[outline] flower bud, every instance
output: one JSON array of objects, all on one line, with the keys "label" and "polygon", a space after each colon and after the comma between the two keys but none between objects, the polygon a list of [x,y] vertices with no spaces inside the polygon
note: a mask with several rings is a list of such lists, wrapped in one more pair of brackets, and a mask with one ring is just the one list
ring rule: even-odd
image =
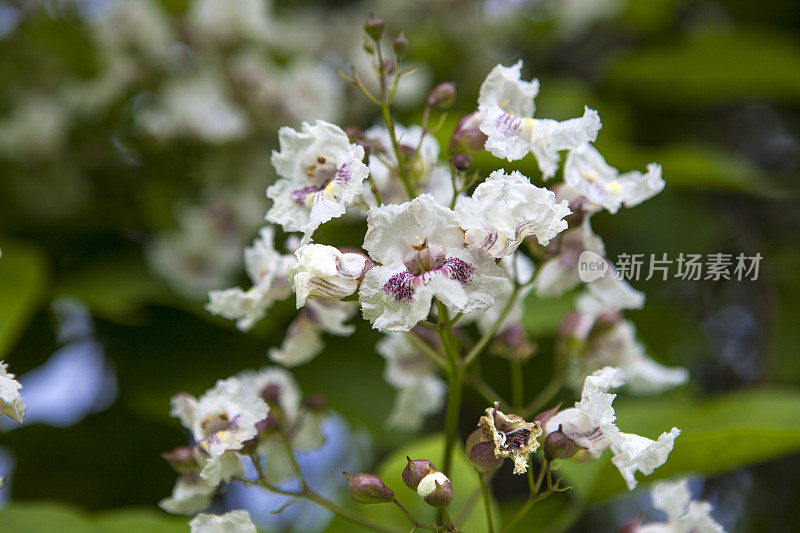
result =
[{"label": "flower bud", "polygon": [[260,395],[262,400],[266,403],[271,406],[275,406],[279,402],[281,390],[280,385],[273,383],[268,385],[262,390]]},{"label": "flower bud", "polygon": [[451,156],[450,160],[453,165],[457,170],[462,172],[466,171],[470,168],[471,164],[471,159],[469,155],[464,154],[460,153],[457,153]]},{"label": "flower bud", "polygon": [[179,473],[185,473],[199,470],[199,466],[194,457],[192,449],[188,447],[178,447],[170,451],[161,453],[161,457],[166,460],[175,471]]},{"label": "flower bud", "polygon": [[406,51],[409,45],[409,43],[407,39],[403,33],[401,33],[396,37],[394,38],[392,44],[394,52],[397,57],[401,57]]},{"label": "flower bud", "polygon": [[544,450],[546,461],[552,461],[556,459],[568,459],[575,455],[581,448],[581,447],[563,433],[560,425],[558,430],[550,433],[545,439]]},{"label": "flower bud", "polygon": [[441,110],[449,108],[454,102],[456,98],[456,90],[454,84],[450,82],[446,82],[438,85],[430,92],[425,103],[432,108]]},{"label": "flower bud", "polygon": [[394,492],[383,483],[379,476],[372,474],[360,473],[355,475],[351,475],[347,472],[343,472],[348,482],[351,497],[357,502],[366,504],[390,502],[394,500]]},{"label": "flower bud", "polygon": [[385,26],[385,22],[381,19],[375,16],[371,11],[368,18],[365,23],[364,28],[365,32],[369,35],[369,37],[376,41],[379,41],[383,33]]},{"label": "flower bud", "polygon": [[497,458],[494,452],[495,448],[494,442],[485,441],[475,444],[468,453],[468,458],[478,472],[482,473],[492,471],[501,467],[504,461],[503,457]]},{"label": "flower bud", "polygon": [[534,417],[534,421],[537,421],[542,428],[545,428],[548,421],[553,415],[557,413],[561,406],[561,403],[555,406],[555,407],[540,413]]},{"label": "flower bud", "polygon": [[402,478],[405,484],[412,490],[416,490],[421,480],[430,473],[436,471],[434,465],[429,461],[424,459],[418,460],[411,460],[408,456],[407,458],[408,462],[402,473]]},{"label": "flower bud", "polygon": [[449,506],[453,499],[453,491],[449,480],[445,474],[441,472],[432,472],[421,480],[417,488],[417,492],[425,501],[429,505],[439,508]]},{"label": "flower bud", "polygon": [[479,114],[476,112],[465,116],[460,120],[451,137],[449,150],[451,154],[460,153],[468,154],[483,151],[485,147],[487,136],[479,129],[481,118]]}]

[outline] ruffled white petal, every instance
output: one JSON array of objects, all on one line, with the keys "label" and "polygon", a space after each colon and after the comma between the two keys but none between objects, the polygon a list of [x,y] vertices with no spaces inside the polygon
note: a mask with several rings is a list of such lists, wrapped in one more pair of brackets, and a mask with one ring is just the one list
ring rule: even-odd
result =
[{"label": "ruffled white petal", "polygon": [[632,207],[658,194],[664,187],[664,182],[661,176],[661,167],[656,164],[650,164],[646,174],[634,170],[621,175],[616,169],[608,165],[600,153],[590,144],[586,143],[570,151],[564,167],[564,181],[577,195],[582,196],[591,203],[616,214],[621,205]]},{"label": "ruffled white petal", "polygon": [[357,291],[362,276],[367,266],[367,260],[363,255],[356,253],[343,253],[334,247],[318,244],[302,245],[295,253],[298,262],[289,270],[289,274],[292,286],[296,293],[297,303],[298,308],[304,305],[309,296],[317,295],[334,299],[340,299],[350,295]]},{"label": "ruffled white petal", "polygon": [[252,521],[248,512],[244,510],[234,510],[222,515],[204,514],[200,514],[190,521],[191,533],[257,533],[256,528]]},{"label": "ruffled white petal", "polygon": [[466,243],[486,251],[495,258],[500,258],[514,252],[525,237],[534,234],[541,245],[546,245],[556,235],[567,228],[567,223],[563,218],[571,213],[566,199],[558,204],[552,191],[532,185],[528,179],[516,170],[508,176],[502,169],[494,172],[476,188],[472,196],[459,198],[455,208],[461,228],[466,231]]},{"label": "ruffled white petal", "polygon": [[26,407],[19,392],[21,385],[14,379],[16,375],[7,372],[7,365],[0,360],[0,416],[5,415],[22,424]]},{"label": "ruffled white petal", "polygon": [[216,486],[212,486],[207,483],[195,473],[188,473],[180,475],[173,489],[171,496],[163,499],[159,502],[159,506],[166,511],[173,514],[188,515],[204,509],[210,504],[212,497],[216,490]]}]

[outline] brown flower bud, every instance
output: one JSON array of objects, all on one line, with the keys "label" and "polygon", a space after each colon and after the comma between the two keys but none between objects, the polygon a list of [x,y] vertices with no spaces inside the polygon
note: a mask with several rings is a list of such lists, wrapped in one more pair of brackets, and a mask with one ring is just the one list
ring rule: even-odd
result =
[{"label": "brown flower bud", "polygon": [[438,85],[430,92],[425,103],[432,108],[441,110],[449,108],[454,102],[456,98],[456,89],[454,84],[450,82],[446,82]]},{"label": "brown flower bud", "polygon": [[424,500],[427,504],[437,508],[446,507],[453,501],[453,491],[449,479],[442,472],[432,472],[421,480],[417,488],[417,492]]},{"label": "brown flower bud", "polygon": [[402,57],[408,48],[409,42],[403,33],[401,33],[396,37],[394,38],[392,44],[394,52],[397,57]]},{"label": "brown flower bud", "polygon": [[261,392],[261,398],[264,402],[273,406],[278,403],[280,398],[280,394],[281,390],[279,385],[275,384],[270,384],[265,387]]},{"label": "brown flower bud", "polygon": [[434,465],[429,461],[424,459],[418,460],[411,460],[408,456],[407,458],[408,462],[402,473],[402,478],[405,484],[412,490],[416,490],[421,480],[430,473],[436,471]]},{"label": "brown flower bud", "polygon": [[305,398],[304,402],[304,406],[311,411],[318,412],[324,412],[327,408],[327,399],[325,395],[321,394],[314,394]]},{"label": "brown flower bud", "polygon": [[175,471],[179,473],[193,472],[199,470],[199,466],[194,457],[192,449],[184,446],[185,447],[178,447],[170,451],[161,453],[161,457],[166,460]]},{"label": "brown flower bud", "polygon": [[502,466],[504,459],[503,457],[498,458],[495,454],[495,447],[494,442],[484,441],[478,443],[469,450],[468,457],[476,470],[482,473],[496,470]]},{"label": "brown flower bud", "polygon": [[376,41],[379,41],[383,33],[385,26],[385,22],[381,19],[375,16],[371,11],[368,18],[365,23],[364,28],[365,32],[369,35],[369,37]]},{"label": "brown flower bud", "polygon": [[460,120],[451,137],[449,150],[451,154],[460,153],[468,154],[483,151],[485,148],[487,137],[479,128],[481,118],[479,114],[476,112],[465,116]]},{"label": "brown flower bud", "polygon": [[556,459],[567,459],[572,457],[582,448],[562,432],[561,425],[558,430],[550,433],[545,439],[544,449],[545,457],[548,461],[552,461]]},{"label": "brown flower bud", "polygon": [[471,160],[470,156],[462,153],[457,153],[451,156],[450,161],[457,170],[462,172],[466,171],[470,168],[471,164]]},{"label": "brown flower bud", "polygon": [[348,482],[351,497],[357,502],[366,504],[390,502],[394,500],[394,492],[382,482],[379,476],[372,474],[360,473],[355,475],[351,475],[347,472],[343,472]]}]

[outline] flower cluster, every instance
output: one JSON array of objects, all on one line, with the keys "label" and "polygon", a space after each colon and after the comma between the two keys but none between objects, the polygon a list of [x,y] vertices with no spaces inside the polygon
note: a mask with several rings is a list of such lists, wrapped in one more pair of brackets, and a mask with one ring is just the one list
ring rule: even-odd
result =
[{"label": "flower cluster", "polygon": [[[485,477],[511,459],[514,474],[529,473],[532,499],[565,489],[552,478],[552,463],[572,458],[595,459],[607,448],[630,490],[636,486],[636,471],[648,475],[666,461],[681,430],[673,428],[654,439],[619,430],[610,390],[626,384],[633,393],[655,393],[687,381],[686,369],[663,367],[648,356],[622,311],[642,307],[645,296],[611,274],[584,281],[579,274],[579,257],[590,251],[613,273],[603,241],[592,229],[591,216],[640,204],[664,189],[660,166],[622,173],[607,164],[593,144],[602,126],[597,112],[585,107],[582,117],[561,121],[533,116],[539,82],[522,80],[522,62],[494,67],[482,84],[475,111],[461,118],[445,152],[431,132],[430,117],[451,105],[456,96],[453,84],[439,84],[427,97],[421,125],[405,126],[395,123],[389,110],[398,82],[406,73],[398,62],[409,42],[401,35],[392,40],[393,60],[382,54],[383,21],[372,16],[365,25],[367,54],[371,56],[380,91],[375,95],[355,70],[343,76],[380,108],[384,123],[367,129],[343,128],[323,120],[280,129],[271,162],[279,179],[265,191],[272,203],[257,239],[243,257],[252,287],[210,291],[207,309],[248,331],[264,318],[275,303],[293,297],[298,312],[281,346],[269,349],[270,359],[286,367],[307,363],[325,349],[322,332],[346,337],[356,330],[349,321],[356,312],[384,335],[375,348],[386,361],[385,380],[398,391],[387,425],[406,430],[418,430],[447,403],[443,468],[439,472],[428,460],[410,460],[402,478],[428,505],[439,508],[448,532],[455,530],[445,510],[454,497],[450,479],[462,388],[466,380],[491,403],[466,441],[466,455],[481,477],[489,510]],[[174,512],[192,512],[205,506],[219,484],[243,478],[242,457],[253,459],[262,486],[272,490],[290,475],[294,448],[320,444],[311,418],[298,415],[296,387],[282,370],[270,369],[223,380],[199,399],[179,394],[173,401],[173,412],[192,433],[192,445],[183,452],[175,494],[161,505]],[[533,290],[540,299],[576,292],[576,310],[564,319],[557,341],[558,359],[566,358],[549,390],[542,391],[538,403],[547,404],[564,384],[584,383],[581,398],[571,409],[551,409],[531,420],[536,408],[525,406],[521,370],[538,348],[524,328],[524,300]],[[486,351],[509,359],[514,383],[514,403],[505,401],[469,367]],[[344,473],[352,498],[361,503],[397,503],[416,527],[426,527],[407,511],[377,475]],[[541,175],[529,177],[515,169],[473,167],[473,156],[484,151],[511,162],[533,155]],[[298,497],[320,498],[303,482]],[[289,235],[282,247],[275,244],[279,229]],[[223,517],[195,519],[199,525],[220,521]]]}]

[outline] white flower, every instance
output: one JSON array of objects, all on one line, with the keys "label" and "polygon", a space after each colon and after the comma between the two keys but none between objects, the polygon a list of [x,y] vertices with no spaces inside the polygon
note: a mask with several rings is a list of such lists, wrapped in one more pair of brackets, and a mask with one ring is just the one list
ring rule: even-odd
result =
[{"label": "white flower", "polygon": [[203,514],[199,514],[189,522],[191,529],[191,533],[257,533],[256,528],[252,521],[248,512],[244,510],[234,510],[223,515]]},{"label": "white flower", "polygon": [[267,220],[279,224],[287,231],[302,231],[308,239],[321,224],[344,214],[347,208],[361,193],[363,183],[370,171],[362,161],[365,152],[361,146],[350,143],[346,133],[337,126],[323,121],[318,121],[313,125],[304,122],[300,132],[288,127],[282,127],[279,132],[280,152],[272,152],[272,163],[281,179],[267,189],[267,196],[275,202],[267,214]]},{"label": "white flower", "polygon": [[0,361],[0,416],[5,415],[18,422],[22,423],[26,407],[19,392],[21,385],[14,379],[16,375],[7,372],[7,364]]},{"label": "white flower", "polygon": [[368,213],[368,225],[364,246],[371,258],[381,264],[368,271],[362,282],[359,294],[364,317],[372,323],[374,328],[386,331],[409,331],[416,323],[428,317],[434,296],[456,313],[483,310],[493,305],[495,297],[510,290],[509,283],[502,269],[496,265],[492,257],[482,250],[467,247],[453,211],[440,205],[429,195],[422,195],[408,203],[371,208]]},{"label": "white flower", "polygon": [[593,455],[597,455],[607,448],[611,448],[614,455],[612,461],[617,467],[631,491],[636,485],[635,473],[639,471],[648,476],[658,467],[664,464],[673,447],[674,441],[680,434],[680,430],[676,428],[661,434],[656,441],[634,434],[621,432],[615,423],[617,419],[612,404],[617,395],[606,392],[610,389],[623,385],[623,371],[617,368],[606,367],[586,377],[581,400],[575,403],[575,407],[560,411],[545,422],[546,435],[560,429],[565,435]]},{"label": "white flower", "polygon": [[488,136],[486,147],[493,155],[513,161],[523,158],[528,152],[532,152],[536,158],[545,180],[553,176],[558,168],[559,151],[576,148],[584,143],[594,141],[601,126],[597,112],[586,108],[583,117],[560,122],[549,119],[534,119],[534,98],[538,92],[538,80],[528,82],[520,80],[521,60],[511,67],[495,66],[481,86],[479,97],[479,111],[483,119],[479,129]]},{"label": "white flower", "polygon": [[605,256],[605,248],[602,239],[593,232],[588,217],[580,226],[569,229],[561,235],[557,245],[558,253],[546,261],[540,268],[535,284],[536,294],[541,297],[555,297],[560,296],[580,284],[580,279],[578,275],[578,260],[582,252],[590,251],[600,256]]},{"label": "white flower", "polygon": [[309,296],[321,296],[333,299],[341,299],[356,292],[368,264],[367,258],[358,253],[344,253],[332,246],[317,244],[308,244],[302,246],[294,252],[298,262],[289,269],[289,275],[292,286],[296,294],[296,304],[298,308],[304,306]]},{"label": "white flower", "polygon": [[238,328],[246,332],[261,319],[272,304],[289,296],[288,270],[295,260],[293,255],[281,255],[275,250],[273,242],[274,232],[272,227],[267,226],[261,229],[252,246],[244,251],[246,272],[254,284],[246,292],[239,287],[209,292],[209,303],[205,306],[208,311],[228,319],[236,319]]},{"label": "white flower", "polygon": [[[435,364],[404,335],[397,333],[390,333],[377,343],[376,350],[387,361],[383,376],[387,382],[398,390],[392,411],[386,425],[403,429],[414,430],[419,429],[427,416],[437,413],[444,405],[446,386],[443,380],[437,376]],[[423,338],[418,342],[426,342]]]},{"label": "white flower", "polygon": [[277,402],[281,411],[281,415],[289,425],[293,425],[299,413],[301,398],[301,392],[293,376],[283,368],[277,367],[265,367],[256,371],[250,370],[241,372],[235,376],[241,384],[244,394],[262,398],[266,395],[277,397]]},{"label": "white flower", "polygon": [[169,498],[164,498],[159,502],[159,506],[169,513],[185,515],[192,514],[206,508],[210,503],[213,496],[216,491],[216,487],[208,484],[194,472],[191,472],[180,475]]},{"label": "white flower", "polygon": [[689,377],[688,371],[682,367],[672,368],[663,366],[647,356],[644,347],[636,338],[635,326],[630,321],[622,320],[615,324],[611,329],[592,340],[587,350],[585,360],[589,368],[584,370],[593,370],[606,366],[614,366],[623,371],[626,388],[635,394],[657,394],[674,387],[679,386],[687,382]]},{"label": "white flower", "polygon": [[241,449],[245,441],[252,439],[257,433],[256,424],[267,417],[269,409],[263,400],[253,394],[251,390],[247,389],[237,377],[217,381],[215,386],[198,399],[184,393],[173,396],[171,414],[179,418],[182,424],[191,431],[197,449],[202,453],[205,460],[200,476],[211,486],[215,486],[221,482],[241,473],[241,464],[237,455],[229,452]]},{"label": "white flower", "polygon": [[159,98],[159,105],[154,108],[146,109],[139,118],[143,127],[154,137],[173,137],[183,135],[194,137],[209,143],[222,143],[242,138],[249,130],[246,115],[228,96],[222,80],[216,73],[206,72],[187,78],[170,81],[162,88]]},{"label": "white flower", "polygon": [[502,169],[491,173],[487,180],[478,186],[471,197],[459,197],[455,209],[461,227],[466,233],[466,241],[469,245],[483,249],[494,257],[499,258],[513,253],[524,239],[531,234],[535,235],[540,244],[547,245],[554,236],[567,228],[567,222],[563,218],[571,213],[566,200],[558,204],[552,191],[532,185],[528,179],[516,170],[508,176]]},{"label": "white flower", "polygon": [[355,331],[355,326],[344,324],[355,314],[357,307],[354,302],[345,302],[334,300],[313,298],[306,301],[303,311],[290,325],[280,348],[270,348],[269,353],[270,359],[284,366],[293,367],[308,362],[318,355],[325,348],[321,333],[328,333],[340,336],[349,336]]},{"label": "white flower", "polygon": [[231,2],[224,0],[193,0],[188,12],[188,21],[190,29],[196,33],[200,42],[211,40],[226,43],[242,38],[248,38],[256,40],[263,40],[267,35],[269,28],[268,14],[269,2],[265,0],[238,0]]},{"label": "white flower", "polygon": [[0,122],[0,151],[7,159],[22,160],[33,158],[56,157],[63,146],[69,130],[70,117],[64,103],[54,98],[35,95],[31,95],[20,99],[9,115]]},{"label": "white flower", "polygon": [[90,18],[94,35],[102,46],[103,51],[114,61],[134,50],[151,60],[159,62],[166,58],[174,41],[169,19],[159,3],[151,0],[135,0],[137,1],[103,2],[97,16]]},{"label": "white flower", "polygon": [[667,523],[650,523],[642,525],[636,528],[636,533],[725,533],[724,528],[710,515],[713,508],[709,502],[692,500],[690,490],[686,479],[674,481],[666,481],[655,484],[651,491],[651,496],[655,507],[665,512],[667,516]]},{"label": "white flower", "polygon": [[618,170],[608,165],[600,153],[591,145],[586,143],[570,151],[564,167],[564,179],[566,184],[591,203],[607,210],[611,213],[616,213],[621,205],[632,207],[654,196],[663,190],[665,185],[661,175],[661,167],[654,163],[649,164],[645,174],[635,171],[619,174]]}]

